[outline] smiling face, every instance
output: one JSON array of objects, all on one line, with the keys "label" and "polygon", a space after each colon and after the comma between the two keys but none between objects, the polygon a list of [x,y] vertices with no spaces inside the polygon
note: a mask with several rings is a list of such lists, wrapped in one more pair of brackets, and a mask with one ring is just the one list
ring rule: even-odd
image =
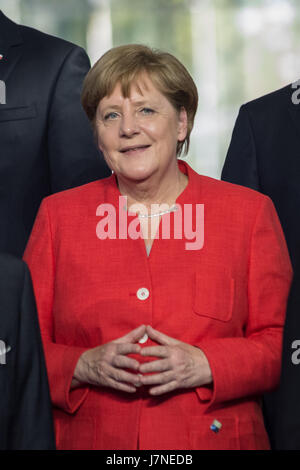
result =
[{"label": "smiling face", "polygon": [[124,97],[118,82],[111,95],[103,98],[98,105],[95,124],[99,146],[110,168],[121,178],[133,181],[142,181],[156,174],[159,176],[171,169],[177,168],[177,159],[176,154],[177,142],[185,139],[187,131],[187,115],[183,107],[179,113],[169,101],[153,84],[151,80],[147,75],[143,75],[138,82],[131,87],[130,97]]}]

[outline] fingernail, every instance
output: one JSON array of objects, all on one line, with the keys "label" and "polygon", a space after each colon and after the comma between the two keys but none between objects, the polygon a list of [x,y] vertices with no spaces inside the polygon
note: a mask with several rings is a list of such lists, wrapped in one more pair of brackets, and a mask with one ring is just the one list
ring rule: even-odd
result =
[{"label": "fingernail", "polygon": [[141,374],[137,374],[138,379],[139,377],[139,383],[138,381],[135,385],[137,386],[135,387],[139,387],[143,384],[140,382],[140,378],[143,376]]}]

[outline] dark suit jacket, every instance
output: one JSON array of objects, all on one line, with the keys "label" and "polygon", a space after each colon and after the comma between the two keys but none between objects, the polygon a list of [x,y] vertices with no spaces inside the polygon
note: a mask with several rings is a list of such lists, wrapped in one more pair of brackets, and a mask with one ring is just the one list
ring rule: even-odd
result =
[{"label": "dark suit jacket", "polygon": [[7,353],[3,355],[3,347],[1,348],[0,365],[0,449],[54,449],[54,442],[53,427],[47,378],[34,297],[30,275],[26,263],[8,254],[0,254],[0,333],[1,347],[5,343]]},{"label": "dark suit jacket", "polygon": [[0,10],[0,54],[4,55],[0,63],[0,79],[6,83],[6,104],[0,104],[0,250],[22,256],[36,213],[42,199],[49,194],[93,181],[111,174],[101,154],[96,148],[90,126],[80,104],[80,94],[83,79],[90,67],[89,60],[84,50],[66,41],[48,35],[28,27],[17,25],[11,21]]},{"label": "dark suit jacket", "polygon": [[265,398],[265,417],[273,448],[286,449],[300,449],[300,408],[299,404],[300,388],[300,366],[294,365],[291,360],[291,356],[294,350],[290,346],[295,339],[300,339],[300,273],[298,273],[300,257],[300,161],[299,155],[300,141],[300,105],[294,104],[292,98],[296,90],[290,85],[246,104],[241,107],[234,129],[230,145],[222,173],[222,179],[255,189],[271,197],[277,210],[286,238],[295,275],[288,306],[284,336],[282,373],[279,391]]}]

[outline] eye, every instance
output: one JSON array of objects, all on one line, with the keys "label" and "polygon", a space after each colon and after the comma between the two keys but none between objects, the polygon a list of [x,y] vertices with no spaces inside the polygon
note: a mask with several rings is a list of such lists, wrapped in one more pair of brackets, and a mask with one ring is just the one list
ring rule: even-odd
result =
[{"label": "eye", "polygon": [[107,113],[104,117],[104,120],[113,120],[117,118],[118,116],[119,115],[115,112],[111,112]]},{"label": "eye", "polygon": [[155,112],[154,110],[150,108],[145,107],[140,110],[142,114],[146,115],[150,115],[154,113]]}]

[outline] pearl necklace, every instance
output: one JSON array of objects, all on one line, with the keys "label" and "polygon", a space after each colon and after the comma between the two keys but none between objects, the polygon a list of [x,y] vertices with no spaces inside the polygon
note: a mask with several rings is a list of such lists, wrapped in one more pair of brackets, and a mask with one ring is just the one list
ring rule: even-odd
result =
[{"label": "pearl necklace", "polygon": [[169,210],[163,211],[156,213],[152,214],[138,214],[138,217],[143,218],[149,218],[156,217],[169,213],[177,211],[178,209],[176,205],[173,205]]},{"label": "pearl necklace", "polygon": [[[138,217],[143,218],[151,218],[156,217],[169,213],[174,212],[178,210],[178,208],[175,203],[169,210],[163,211],[156,213],[152,214],[147,214],[137,213]],[[127,207],[125,205],[123,208],[124,211],[127,211]]]}]

